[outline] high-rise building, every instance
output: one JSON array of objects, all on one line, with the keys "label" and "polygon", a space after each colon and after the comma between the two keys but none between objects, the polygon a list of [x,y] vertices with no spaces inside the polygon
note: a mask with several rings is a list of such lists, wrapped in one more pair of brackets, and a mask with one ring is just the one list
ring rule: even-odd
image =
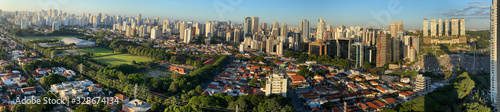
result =
[{"label": "high-rise building", "polygon": [[210,21],[207,21],[205,24],[205,36],[208,38],[210,38],[212,35],[213,34],[212,29],[212,25]]},{"label": "high-rise building", "polygon": [[191,40],[192,34],[192,32],[191,28],[186,28],[184,32],[182,33],[186,33],[184,35],[184,43],[188,44]]},{"label": "high-rise building", "polygon": [[397,37],[392,37],[392,46],[391,44],[392,49],[390,50],[393,52],[389,52],[393,55],[391,57],[392,59],[390,60],[395,61],[399,61],[401,58],[402,53],[401,50],[402,50],[401,47],[401,38]]},{"label": "high-rise building", "polygon": [[323,39],[325,35],[325,24],[326,24],[324,19],[323,18],[319,18],[321,19],[318,19],[318,26],[316,34],[316,39],[319,40],[323,40]]},{"label": "high-rise building", "polygon": [[162,31],[162,33],[167,33],[167,29],[169,29],[170,24],[170,20],[169,19],[165,19],[163,22],[162,28],[163,26]]},{"label": "high-rise building", "polygon": [[[317,40],[311,43],[309,43],[309,48],[308,53],[309,55],[314,54],[318,56],[325,55],[327,55],[328,47],[327,49],[327,44],[326,44],[321,40]],[[349,47],[348,45],[347,47]]]},{"label": "high-rise building", "polygon": [[261,28],[263,31],[267,31],[268,29],[268,24],[266,23],[261,23]]},{"label": "high-rise building", "polygon": [[415,80],[415,86],[413,91],[416,92],[421,95],[424,95],[430,92],[432,92],[431,83],[431,79],[430,77],[426,77],[421,74],[418,74],[416,79]]},{"label": "high-rise building", "polygon": [[439,19],[438,22],[438,37],[444,36],[443,35],[443,23],[442,19]]},{"label": "high-rise building", "polygon": [[364,62],[364,47],[363,43],[357,42],[351,45],[351,50],[350,48],[351,52],[351,59],[355,61],[355,67],[359,67],[358,68],[363,66]]},{"label": "high-rise building", "polygon": [[258,31],[259,25],[259,17],[251,17],[251,22],[252,20],[251,24],[252,22],[251,27],[251,33],[252,35],[256,33]]},{"label": "high-rise building", "polygon": [[150,38],[153,39],[157,39],[158,33],[157,29],[155,28],[157,27],[153,27],[151,30],[151,33]]},{"label": "high-rise building", "polygon": [[430,32],[431,32],[430,36],[432,37],[436,37],[437,35],[437,29],[438,31],[437,27],[438,29],[436,19],[431,19],[431,23],[429,24],[431,24],[430,29],[431,27]]},{"label": "high-rise building", "polygon": [[280,30],[281,37],[289,38],[288,37],[288,27],[286,23],[282,23],[281,28],[281,32]]},{"label": "high-rise building", "polygon": [[142,23],[142,21],[141,14],[138,14],[136,19],[138,20],[136,20],[139,25],[143,24]]},{"label": "high-rise building", "polygon": [[300,37],[303,42],[307,42],[308,44],[309,40],[309,29],[310,31],[309,21],[306,19],[304,19],[300,21],[299,24],[299,30],[301,35]]},{"label": "high-rise building", "polygon": [[460,23],[460,19],[456,18],[452,18],[451,20],[450,18],[451,26],[451,32],[452,36],[459,36],[460,32],[460,28],[459,30],[460,26],[459,28]]},{"label": "high-rise building", "polygon": [[276,94],[281,95],[285,97],[287,96],[288,82],[288,81],[284,73],[280,72],[281,73],[274,72],[274,73],[268,76],[266,82],[266,88],[265,95],[268,96],[271,94]]},{"label": "high-rise building", "polygon": [[185,21],[181,21],[179,25],[179,30],[178,28],[179,34],[179,38],[181,39],[185,39],[185,32],[187,28],[187,23]]},{"label": "high-rise building", "polygon": [[377,49],[376,58],[376,67],[381,67],[385,65],[385,64],[390,62],[391,60],[391,47],[392,49],[391,42],[391,38],[389,34],[386,34],[378,33],[377,42],[377,46],[376,44]]},{"label": "high-rise building", "polygon": [[59,23],[55,22],[52,24],[52,31],[56,31],[59,30]]},{"label": "high-rise building", "polygon": [[399,22],[391,22],[389,25],[389,29],[391,33],[391,37],[402,37],[404,32],[403,23],[402,21],[397,21]]},{"label": "high-rise building", "polygon": [[239,28],[235,28],[237,29],[234,29],[234,41],[235,43],[239,43],[242,37],[240,36],[242,35],[241,32]]},{"label": "high-rise building", "polygon": [[491,97],[490,97],[494,107],[495,107],[494,111],[498,111],[498,107],[500,107],[500,103],[496,102],[500,100],[498,96],[499,89],[496,87],[500,86],[498,82],[498,80],[500,80],[498,76],[500,68],[498,65],[499,64],[500,56],[498,56],[498,53],[500,48],[498,38],[498,32],[500,31],[498,28],[499,23],[498,22],[498,0],[492,0],[492,5],[490,11],[490,27],[491,25],[490,31],[491,35],[489,36],[491,37],[490,42],[490,68],[491,66],[490,73],[491,76],[490,81],[491,82],[490,89],[490,93]]},{"label": "high-rise building", "polygon": [[244,28],[243,26],[244,37],[251,36],[252,22],[252,21],[251,17],[245,17],[244,20]]},{"label": "high-rise building", "polygon": [[429,36],[429,35],[428,32],[429,34],[428,27],[429,29],[428,24],[428,20],[425,18],[424,17],[423,24],[423,37]]},{"label": "high-rise building", "polygon": [[460,21],[460,36],[465,36],[465,22],[464,18],[461,18]]},{"label": "high-rise building", "polygon": [[449,36],[449,33],[450,29],[448,28],[450,28],[448,19],[444,19],[444,36]]}]

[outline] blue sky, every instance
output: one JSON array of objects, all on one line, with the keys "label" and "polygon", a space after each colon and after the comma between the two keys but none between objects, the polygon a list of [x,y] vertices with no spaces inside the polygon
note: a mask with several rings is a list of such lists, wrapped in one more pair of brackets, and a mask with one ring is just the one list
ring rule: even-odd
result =
[{"label": "blue sky", "polygon": [[89,13],[93,14],[100,13],[115,15],[120,15],[130,17],[136,17],[139,12],[144,17],[152,18],[157,17],[163,19],[167,18],[171,20],[177,19],[182,20],[198,22],[204,22],[210,20],[214,20],[225,21],[230,20],[234,23],[241,23],[244,17],[252,16],[256,16],[260,18],[260,22],[266,22],[270,24],[275,21],[281,23],[285,22],[290,26],[297,26],[300,19],[308,19],[313,27],[317,26],[317,22],[318,18],[324,18],[327,24],[335,26],[343,25],[352,26],[357,26],[388,27],[388,22],[403,21],[405,29],[422,29],[422,22],[423,18],[435,18],[439,19],[462,18],[466,18],[466,29],[489,29],[489,7],[491,4],[491,0],[482,1],[470,0],[0,0],[0,9],[6,11],[35,11],[51,9],[58,9],[63,11],[80,15],[83,13]]}]

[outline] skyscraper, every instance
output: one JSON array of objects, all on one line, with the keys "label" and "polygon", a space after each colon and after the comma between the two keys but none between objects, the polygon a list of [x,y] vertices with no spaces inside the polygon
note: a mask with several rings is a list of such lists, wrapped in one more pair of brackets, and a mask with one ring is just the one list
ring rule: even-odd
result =
[{"label": "skyscraper", "polygon": [[318,19],[318,26],[316,34],[316,39],[319,40],[323,40],[323,39],[325,35],[324,32],[325,34],[325,24],[326,24],[324,19],[323,18],[319,18],[321,19]]},{"label": "skyscraper", "polygon": [[258,30],[259,24],[259,17],[251,17],[252,21],[251,19],[252,23],[251,21],[252,24],[251,25],[251,34],[255,34]]},{"label": "skyscraper", "polygon": [[286,23],[282,23],[281,29],[280,33],[282,37],[288,38],[288,27]]},{"label": "skyscraper", "polygon": [[143,24],[142,23],[141,14],[138,14],[136,19],[138,20],[136,20],[139,25]]},{"label": "skyscraper", "polygon": [[243,26],[244,37],[250,36],[251,34],[252,25],[252,21],[251,17],[245,17],[244,20],[244,28]]},{"label": "skyscraper", "polygon": [[208,38],[210,38],[212,35],[213,34],[212,29],[212,25],[210,21],[207,21],[205,24],[205,36]]},{"label": "skyscraper", "polygon": [[448,19],[444,19],[444,36],[449,36],[449,33],[450,29],[448,28],[450,28]]},{"label": "skyscraper", "polygon": [[[156,39],[158,35],[158,31],[157,31],[156,27],[154,27],[151,29],[151,33],[150,38],[152,39]],[[142,27],[142,25],[140,26]],[[143,30],[144,29],[142,29],[142,30]]]},{"label": "skyscraper", "polygon": [[431,32],[430,36],[432,37],[436,37],[437,35],[437,29],[438,31],[437,26],[436,19],[431,19],[431,23],[429,24],[431,24],[430,29],[431,27],[430,32]]},{"label": "skyscraper", "polygon": [[451,20],[450,18],[451,26],[451,32],[452,36],[459,36],[460,32],[459,26],[460,22],[460,19],[456,18],[452,18]]},{"label": "skyscraper", "polygon": [[309,42],[309,29],[310,31],[309,27],[310,29],[309,25],[309,21],[306,19],[304,19],[300,21],[299,24],[299,30],[301,35],[300,38],[303,42]]},{"label": "skyscraper", "polygon": [[465,36],[465,22],[464,18],[461,18],[460,21],[460,36]]},{"label": "skyscraper", "polygon": [[385,64],[390,62],[391,60],[391,38],[389,34],[376,33],[379,34],[377,38],[377,43],[376,48],[377,46],[376,61],[376,67],[381,67],[385,65]]},{"label": "skyscraper", "polygon": [[499,68],[498,64],[499,64],[498,60],[500,60],[498,54],[500,48],[498,45],[500,44],[498,40],[498,31],[499,33],[498,24],[498,6],[498,2],[497,0],[493,0],[491,8],[490,23],[491,29],[490,30],[491,36],[490,43],[490,68],[491,66],[490,73],[491,76],[490,81],[491,83],[490,88],[490,92],[492,104],[492,105],[496,108],[491,110],[496,111],[498,111],[498,107],[500,107],[499,103],[496,101],[500,100],[498,96],[497,96],[499,91],[497,87],[499,86],[497,81],[500,80],[498,76],[500,68]]},{"label": "skyscraper", "polygon": [[401,21],[397,21],[399,22],[391,22],[389,25],[389,29],[391,33],[391,37],[400,37],[404,36],[402,34],[404,33],[403,22]]},{"label": "skyscraper", "polygon": [[443,24],[442,19],[439,19],[438,24],[438,37],[444,36],[443,35]]},{"label": "skyscraper", "polygon": [[429,35],[428,32],[429,34],[428,30],[429,26],[428,28],[428,20],[425,18],[424,17],[423,24],[423,37],[429,36]]},{"label": "skyscraper", "polygon": [[179,38],[181,39],[185,39],[185,33],[187,25],[188,24],[184,21],[181,21],[179,27],[178,32],[179,30]]}]

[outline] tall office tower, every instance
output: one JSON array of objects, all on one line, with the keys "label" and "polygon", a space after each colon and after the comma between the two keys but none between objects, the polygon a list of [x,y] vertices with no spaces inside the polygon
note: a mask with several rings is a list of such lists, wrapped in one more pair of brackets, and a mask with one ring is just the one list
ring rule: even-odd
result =
[{"label": "tall office tower", "polygon": [[402,21],[397,21],[399,22],[391,22],[389,25],[389,30],[391,34],[391,37],[401,37],[399,38],[403,37],[404,30],[403,23]]},{"label": "tall office tower", "polygon": [[464,18],[461,18],[460,21],[460,36],[465,36],[465,22]]},{"label": "tall office tower", "polygon": [[451,24],[451,32],[452,36],[459,36],[460,31],[459,26],[460,21],[459,23],[460,20],[457,18],[453,18],[450,20]]},{"label": "tall office tower", "polygon": [[192,33],[190,32],[192,32],[191,28],[186,28],[185,31],[182,32],[186,34],[183,35],[185,36],[183,42],[187,44],[191,41]]},{"label": "tall office tower", "polygon": [[444,36],[443,35],[443,24],[442,19],[439,19],[438,22],[438,37]]},{"label": "tall office tower", "polygon": [[56,31],[59,30],[59,23],[55,22],[52,24],[52,31]]},{"label": "tall office tower", "polygon": [[251,34],[255,34],[258,30],[259,26],[259,17],[251,17],[252,21],[251,24],[252,22],[251,29]]},{"label": "tall office tower", "polygon": [[244,20],[244,28],[243,26],[244,37],[251,36],[252,22],[252,21],[251,17],[245,17]]},{"label": "tall office tower", "polygon": [[281,95],[285,97],[287,96],[287,94],[288,82],[286,76],[285,77],[284,73],[278,73],[278,71],[275,71],[275,72],[267,77],[266,84],[266,88],[265,95],[268,96],[271,94],[276,94]]},{"label": "tall office tower", "polygon": [[209,38],[211,37],[213,33],[212,32],[212,28],[211,30],[212,25],[210,21],[206,21],[208,22],[205,22],[205,35],[208,39]]},{"label": "tall office tower", "polygon": [[180,39],[184,39],[185,41],[185,32],[187,28],[187,23],[185,21],[181,21],[179,25],[179,31],[178,29],[179,33],[179,37]]},{"label": "tall office tower", "polygon": [[391,38],[389,34],[376,33],[378,34],[377,39],[377,43],[376,48],[377,46],[376,61],[376,67],[381,67],[385,65],[385,64],[390,62],[391,60],[391,47],[392,49],[391,42]]},{"label": "tall office tower", "polygon": [[280,30],[281,37],[289,38],[288,37],[288,27],[286,23],[282,23],[281,28],[281,32]]},{"label": "tall office tower", "polygon": [[428,20],[425,18],[424,17],[423,24],[423,37],[429,36],[429,35],[428,32],[429,34],[428,27],[429,29],[428,24]]},{"label": "tall office tower", "polygon": [[194,23],[193,26],[195,30],[194,33],[195,31],[194,37],[199,37],[199,36],[201,33],[201,25],[198,23]]},{"label": "tall office tower", "polygon": [[304,19],[300,21],[299,24],[299,30],[301,35],[300,38],[303,42],[309,42],[309,31],[310,29],[309,25],[309,21],[306,19]]},{"label": "tall office tower", "polygon": [[319,18],[321,19],[318,19],[318,26],[316,34],[316,40],[323,40],[325,35],[325,24],[326,24],[324,19],[323,18]]},{"label": "tall office tower", "polygon": [[[155,28],[157,27],[153,27],[151,30],[151,36],[150,34],[151,39],[157,39],[158,33],[157,29]],[[142,25],[141,26],[142,28]]]},{"label": "tall office tower", "polygon": [[237,29],[234,29],[234,41],[235,43],[239,43],[242,37],[241,36],[241,32],[239,28],[235,28]]},{"label": "tall office tower", "polygon": [[351,59],[355,61],[355,67],[362,67],[364,63],[364,47],[363,43],[357,42],[351,45],[351,50],[350,48],[351,52]]},{"label": "tall office tower", "polygon": [[153,21],[155,26],[158,25],[159,21],[159,17],[155,17]]},{"label": "tall office tower", "polygon": [[499,23],[498,22],[498,2],[497,0],[493,0],[491,8],[490,23],[491,29],[490,34],[491,32],[490,47],[490,68],[491,66],[490,73],[491,76],[490,81],[491,83],[490,88],[490,92],[492,104],[492,105],[496,108],[491,110],[496,111],[498,111],[498,107],[500,107],[499,103],[496,101],[500,100],[498,96],[497,96],[499,91],[497,87],[499,86],[497,81],[500,80],[498,76],[500,68],[499,69],[498,63],[499,65],[500,56],[498,56],[498,53],[500,48],[498,45],[500,44],[498,40],[498,32],[500,31],[498,28]]},{"label": "tall office tower", "polygon": [[283,41],[281,41],[277,44],[276,49],[276,55],[282,56],[283,54],[283,49],[284,45]]},{"label": "tall office tower", "polygon": [[402,53],[401,50],[402,50],[401,47],[401,41],[400,37],[392,37],[392,43],[391,47],[393,48],[391,50],[392,56],[391,55],[392,59],[391,63],[393,61],[399,61],[401,58]]},{"label": "tall office tower", "polygon": [[276,21],[274,21],[272,25],[272,30],[274,28],[279,29],[279,23]]},{"label": "tall office tower", "polygon": [[162,29],[162,33],[167,33],[167,29],[169,29],[170,22],[169,19],[165,19],[163,22]]},{"label": "tall office tower", "polygon": [[[145,29],[144,25],[141,25],[138,30],[138,33],[139,37],[144,37],[145,33]],[[151,35],[152,37],[152,34]],[[154,38],[153,37],[153,39],[154,39]]]},{"label": "tall office tower", "polygon": [[431,35],[430,33],[431,37],[436,37],[437,36],[437,32],[438,28],[437,30],[438,27],[437,26],[436,19],[431,19],[431,23],[429,24],[431,24],[430,28],[432,29],[430,29]]},{"label": "tall office tower", "polygon": [[137,16],[136,20],[139,25],[143,24],[142,23],[142,20],[140,12]]},{"label": "tall office tower", "polygon": [[266,23],[261,23],[261,28],[263,31],[267,31],[268,29],[268,24]]},{"label": "tall office tower", "polygon": [[449,29],[450,31],[449,27],[450,29],[449,24],[449,23],[448,19],[444,19],[444,36],[449,36]]}]

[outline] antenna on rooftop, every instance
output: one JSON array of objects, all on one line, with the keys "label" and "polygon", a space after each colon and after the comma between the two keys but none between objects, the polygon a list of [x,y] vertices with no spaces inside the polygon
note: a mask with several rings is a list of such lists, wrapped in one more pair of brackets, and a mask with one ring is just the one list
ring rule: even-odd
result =
[{"label": "antenna on rooftop", "polygon": [[136,99],[137,95],[137,89],[138,85],[136,84],[135,83],[134,94],[134,99]]}]

